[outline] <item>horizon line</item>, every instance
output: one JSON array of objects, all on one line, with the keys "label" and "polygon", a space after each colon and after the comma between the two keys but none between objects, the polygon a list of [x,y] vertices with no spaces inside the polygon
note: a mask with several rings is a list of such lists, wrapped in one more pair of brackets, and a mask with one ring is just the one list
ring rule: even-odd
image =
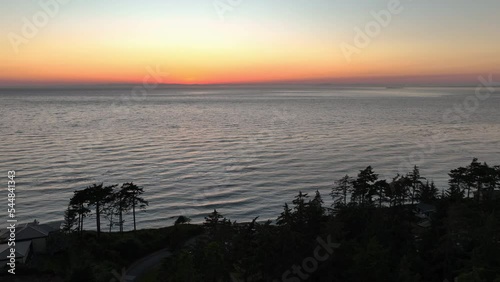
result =
[{"label": "horizon line", "polygon": [[[369,83],[355,83],[301,82],[261,82],[257,83],[157,83],[152,89],[178,88],[201,87],[209,88],[226,87],[332,87],[347,88],[366,87],[389,88],[407,88],[430,87],[461,88],[476,87],[478,83],[463,83],[459,84],[445,83]],[[42,90],[73,89],[77,90],[81,89],[85,89],[89,90],[94,89],[121,89],[135,87],[145,85],[142,83],[48,83],[46,84],[22,84],[0,85],[0,90]],[[500,86],[500,83],[495,83],[495,87]]]}]

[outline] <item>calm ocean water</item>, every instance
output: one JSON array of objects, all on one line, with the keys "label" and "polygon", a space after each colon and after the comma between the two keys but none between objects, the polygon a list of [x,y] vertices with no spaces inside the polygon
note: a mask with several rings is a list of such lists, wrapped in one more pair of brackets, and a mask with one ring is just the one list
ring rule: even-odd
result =
[{"label": "calm ocean water", "polygon": [[[496,94],[474,105],[474,88],[413,88],[301,89],[215,88],[209,89],[194,88],[190,89],[157,89],[142,97],[130,97],[130,90],[0,91],[0,165],[6,187],[8,169],[17,171],[17,213],[19,221],[31,221],[35,218],[42,222],[60,220],[73,191],[96,182],[111,184],[132,181],[144,187],[144,196],[150,203],[149,209],[138,214],[138,227],[157,227],[173,224],[173,216],[188,215],[197,223],[215,207],[232,220],[247,221],[258,215],[262,220],[275,219],[285,201],[290,202],[299,190],[311,193],[318,189],[329,204],[328,194],[334,181],[347,173],[353,175],[370,164],[381,177],[391,178],[399,172],[404,174],[413,163],[419,165],[424,176],[445,189],[449,170],[469,163],[474,156],[491,164],[500,164],[500,97]],[[7,191],[1,198],[7,203]]]}]

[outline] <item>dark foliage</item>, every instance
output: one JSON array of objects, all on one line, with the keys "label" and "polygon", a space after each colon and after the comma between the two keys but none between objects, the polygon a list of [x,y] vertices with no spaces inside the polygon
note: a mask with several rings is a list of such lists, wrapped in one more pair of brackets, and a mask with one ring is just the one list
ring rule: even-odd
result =
[{"label": "dark foliage", "polygon": [[258,222],[256,218],[249,223],[241,224],[232,223],[215,210],[206,219],[205,226],[209,236],[190,251],[183,250],[163,265],[170,275],[163,276],[161,281],[230,281],[230,275],[244,281],[395,281],[419,282],[428,281],[500,281],[500,198],[493,197],[498,189],[499,169],[474,161],[469,166],[450,171],[450,185],[443,197],[439,197],[439,190],[434,183],[421,176],[418,166],[404,176],[398,175],[389,181],[379,179],[370,166],[362,170],[355,179],[345,176],[335,183],[331,193],[334,209],[328,212],[318,191],[311,198],[307,193],[299,192],[292,201],[290,205],[286,203],[274,226],[269,222]]}]

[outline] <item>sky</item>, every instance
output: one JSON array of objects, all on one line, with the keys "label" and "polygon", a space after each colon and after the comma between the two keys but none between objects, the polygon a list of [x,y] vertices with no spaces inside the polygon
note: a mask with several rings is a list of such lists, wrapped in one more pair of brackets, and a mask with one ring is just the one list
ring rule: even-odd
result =
[{"label": "sky", "polygon": [[468,1],[458,0],[425,1],[399,0],[346,1],[342,0],[170,0],[0,0],[0,85],[143,83],[152,79],[160,83],[191,84],[262,83],[278,82],[303,83],[323,83],[442,84],[446,85],[476,83],[477,77],[491,74],[495,77],[500,74],[500,0]]}]

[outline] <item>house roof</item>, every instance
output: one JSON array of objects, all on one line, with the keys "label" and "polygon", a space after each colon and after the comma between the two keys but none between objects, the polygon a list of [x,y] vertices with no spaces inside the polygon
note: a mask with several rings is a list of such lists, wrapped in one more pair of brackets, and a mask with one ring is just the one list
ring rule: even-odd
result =
[{"label": "house roof", "polygon": [[15,252],[16,258],[21,258],[27,256],[29,253],[30,247],[32,243],[31,241],[24,241],[22,242],[16,242],[15,246],[11,247],[6,243],[0,245],[0,260],[5,260],[10,253],[10,248],[15,248]]},{"label": "house roof", "polygon": [[53,231],[57,231],[59,229],[56,229],[49,225],[45,224],[35,224],[27,223],[22,227],[16,230],[16,240],[26,240],[38,238],[45,237],[49,236],[49,233]]},{"label": "house roof", "polygon": [[[56,223],[42,224],[34,223],[30,223],[20,224],[16,226],[16,240],[21,241],[39,238],[47,237],[50,232],[56,231],[60,229],[60,222],[54,222]],[[8,230],[0,235],[0,239],[6,240],[9,234],[9,230]]]}]

